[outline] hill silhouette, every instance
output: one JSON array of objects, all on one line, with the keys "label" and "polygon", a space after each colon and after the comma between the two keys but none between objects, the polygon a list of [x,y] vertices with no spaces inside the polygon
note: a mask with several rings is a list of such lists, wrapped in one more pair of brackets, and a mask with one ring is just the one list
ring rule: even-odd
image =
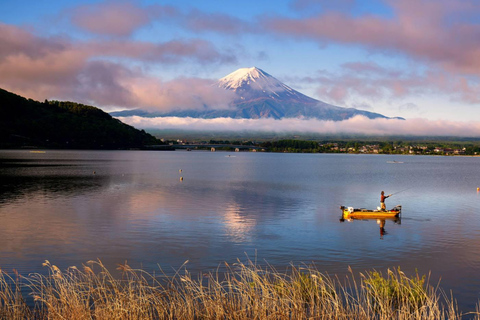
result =
[{"label": "hill silhouette", "polygon": [[98,108],[67,101],[48,101],[40,102],[22,97],[13,93],[0,89],[0,148],[12,148],[32,146],[36,147],[82,149],[112,149],[141,148],[147,145],[157,145],[162,143],[151,135],[121,122]]}]

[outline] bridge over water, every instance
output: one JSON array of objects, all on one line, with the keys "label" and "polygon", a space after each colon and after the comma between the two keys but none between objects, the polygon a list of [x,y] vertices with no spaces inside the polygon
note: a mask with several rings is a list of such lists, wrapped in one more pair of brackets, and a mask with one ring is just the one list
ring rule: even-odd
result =
[{"label": "bridge over water", "polygon": [[175,145],[175,144],[171,146],[176,149],[194,149],[198,148],[205,149],[210,149],[214,148],[215,150],[219,149],[228,148],[232,149],[236,151],[238,149],[239,151],[246,150],[266,150],[266,148],[257,146],[247,145],[242,145],[220,144],[181,144]]},{"label": "bridge over water", "polygon": [[143,148],[145,150],[165,150],[188,149],[209,149],[212,151],[218,150],[223,151],[227,148],[231,149],[235,151],[241,151],[250,150],[254,151],[261,150],[267,150],[267,148],[257,146],[247,145],[218,144],[175,144],[171,145],[150,145]]}]

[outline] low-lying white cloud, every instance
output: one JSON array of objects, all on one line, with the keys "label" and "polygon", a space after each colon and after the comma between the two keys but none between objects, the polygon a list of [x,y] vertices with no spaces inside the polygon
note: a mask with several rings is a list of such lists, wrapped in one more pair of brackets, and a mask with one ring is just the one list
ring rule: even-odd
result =
[{"label": "low-lying white cloud", "polygon": [[434,121],[420,118],[404,120],[388,119],[369,119],[362,116],[358,116],[342,121],[329,121],[313,119],[296,119],[291,118],[278,120],[269,118],[257,119],[241,119],[223,118],[207,119],[168,117],[146,118],[133,116],[131,117],[119,117],[118,119],[137,128],[146,129],[169,129],[211,131],[254,131],[277,132],[298,132],[326,134],[352,134],[381,135],[385,136],[394,135],[429,136],[448,136],[471,137],[480,137],[480,122],[471,121],[465,122],[440,120]]}]

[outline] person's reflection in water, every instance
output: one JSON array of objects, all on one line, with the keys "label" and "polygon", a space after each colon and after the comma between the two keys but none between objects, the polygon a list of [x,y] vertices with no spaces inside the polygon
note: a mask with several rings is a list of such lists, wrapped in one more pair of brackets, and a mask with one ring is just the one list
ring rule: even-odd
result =
[{"label": "person's reflection in water", "polygon": [[380,238],[383,239],[383,236],[387,233],[384,227],[385,225],[386,220],[384,219],[380,219],[378,220],[377,221],[378,225],[379,223],[380,229]]}]

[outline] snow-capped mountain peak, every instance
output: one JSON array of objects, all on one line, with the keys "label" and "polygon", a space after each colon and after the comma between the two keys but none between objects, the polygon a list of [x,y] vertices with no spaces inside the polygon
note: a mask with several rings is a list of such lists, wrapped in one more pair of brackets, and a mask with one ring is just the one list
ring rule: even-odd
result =
[{"label": "snow-capped mountain peak", "polygon": [[257,83],[257,86],[264,85],[271,85],[272,82],[280,82],[274,78],[260,69],[255,67],[249,68],[241,68],[220,79],[218,82],[218,86],[226,89],[235,90],[245,85],[252,85],[252,83]]},{"label": "snow-capped mountain peak", "polygon": [[313,100],[313,99],[307,97],[284,84],[271,75],[256,67],[251,67],[249,68],[241,68],[220,79],[217,83],[218,87],[235,91],[243,99],[250,97],[253,95],[258,96],[258,95],[267,96],[274,99],[283,96],[297,97],[303,100],[306,98]]}]

